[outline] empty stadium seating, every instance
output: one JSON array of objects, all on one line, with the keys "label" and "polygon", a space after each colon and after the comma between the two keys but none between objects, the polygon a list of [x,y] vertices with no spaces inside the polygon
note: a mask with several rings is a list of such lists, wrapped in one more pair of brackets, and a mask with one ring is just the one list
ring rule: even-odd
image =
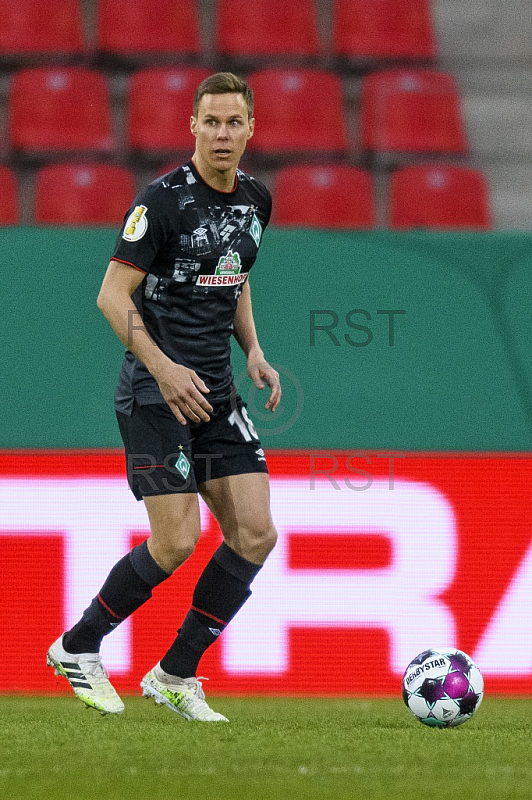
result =
[{"label": "empty stadium seating", "polygon": [[307,154],[319,152],[344,153],[348,147],[341,81],[336,74],[322,70],[273,68],[255,71],[248,77],[255,96],[256,130],[248,145],[248,150],[266,155],[293,154],[299,153]]},{"label": "empty stadium seating", "polygon": [[334,48],[337,54],[357,60],[390,59],[431,59],[437,54],[429,0],[334,0],[333,29]]},{"label": "empty stadium seating", "polygon": [[273,210],[272,223],[283,226],[302,226],[328,228],[372,228],[375,223],[372,180],[370,172],[351,166],[334,165],[294,165],[281,168],[276,174],[273,193]]},{"label": "empty stadium seating", "polygon": [[426,70],[392,69],[368,74],[363,81],[361,103],[361,145],[364,150],[373,152],[442,153],[465,154],[468,148],[461,112],[459,94],[453,77],[445,72]]},{"label": "empty stadium seating", "polygon": [[460,228],[486,230],[492,227],[488,185],[482,172],[467,167],[450,165],[420,165],[407,167],[398,170],[392,175],[390,189],[390,226],[395,229],[418,228],[447,229]]},{"label": "empty stadium seating", "polygon": [[130,0],[99,0],[98,5],[96,25],[96,47],[100,52],[117,56],[168,55],[172,56],[196,54],[200,51],[200,45],[196,4],[195,0],[149,0],[149,2],[130,2]]},{"label": "empty stadium seating", "polygon": [[84,42],[80,1],[76,0],[61,0],[60,8],[54,8],[48,0],[5,0],[0,5],[0,59],[7,57],[35,56],[49,54],[54,56],[79,54],[84,51]]},{"label": "empty stadium seating", "polygon": [[155,67],[138,70],[131,78],[128,95],[127,141],[130,148],[147,153],[157,154],[173,150],[194,152],[194,139],[190,131],[190,117],[192,113],[194,91],[198,84],[211,73],[203,68],[167,68]]},{"label": "empty stadium seating", "polygon": [[71,225],[115,225],[121,222],[135,195],[135,183],[133,175],[128,169],[112,165],[88,163],[89,164],[71,164],[49,165],[42,168],[37,172],[35,190],[35,223],[40,224]]},{"label": "empty stadium seating", "polygon": [[97,71],[81,67],[35,67],[19,70],[12,79],[9,98],[9,143],[14,149],[27,155],[79,151],[110,152],[114,145],[111,124],[111,112],[106,78]]},{"label": "empty stadium seating", "polygon": [[281,56],[317,56],[320,51],[314,0],[298,0],[296,8],[285,0],[255,0],[251,8],[248,0],[218,0],[216,23],[216,48],[224,56],[238,57]]},{"label": "empty stadium seating", "polygon": [[17,181],[15,175],[12,170],[4,166],[0,166],[0,225],[11,225],[19,223],[18,192]]},{"label": "empty stadium seating", "polygon": [[[0,7],[0,65],[3,69],[0,118],[8,123],[0,147],[0,160],[20,175],[20,219],[26,223],[32,204],[24,196],[31,182],[19,168],[42,162],[101,156],[140,171],[139,182],[150,177],[141,171],[162,161],[179,164],[192,152],[194,141],[189,132],[189,99],[178,100],[180,76],[166,77],[174,89],[158,88],[153,77],[130,75],[131,68],[195,65],[201,78],[221,68],[252,76],[267,72],[268,78],[255,86],[257,127],[249,146],[248,170],[269,182],[263,169],[278,168],[288,162],[341,160],[374,168],[442,160],[468,155],[468,142],[490,183],[489,191],[496,226],[529,229],[527,168],[530,145],[530,103],[526,103],[529,84],[530,18],[522,13],[526,0],[512,0],[503,8],[491,0],[469,7],[461,0],[303,0],[290,5],[280,0],[215,0],[157,0],[135,5],[122,0],[65,0],[56,6],[44,0],[4,0]],[[66,93],[65,63],[99,66],[104,92],[77,83],[76,92]],[[310,65],[326,67],[339,88],[340,103],[324,112],[317,77],[320,69],[302,70]],[[17,87],[29,80],[13,70],[44,65],[53,73],[35,92]],[[459,82],[462,99],[450,74],[439,72],[429,88],[429,70],[418,67],[434,61],[440,50]],[[379,224],[384,220],[389,198],[380,192],[386,185],[377,178],[376,211]],[[312,91],[299,93],[303,73],[312,73]],[[284,67],[283,87],[266,67]],[[358,140],[351,134],[360,117]],[[467,137],[464,129],[462,108],[467,120]],[[274,100],[267,103],[268,89]]]}]

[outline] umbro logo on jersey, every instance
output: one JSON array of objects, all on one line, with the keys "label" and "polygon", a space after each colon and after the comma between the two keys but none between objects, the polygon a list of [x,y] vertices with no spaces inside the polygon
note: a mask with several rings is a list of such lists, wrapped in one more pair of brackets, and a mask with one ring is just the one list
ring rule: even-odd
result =
[{"label": "umbro logo on jersey", "polygon": [[209,630],[213,635],[217,637],[221,634],[221,630],[216,628],[209,628]]},{"label": "umbro logo on jersey", "polygon": [[258,457],[259,455],[258,461],[266,461],[264,452],[262,448],[259,449],[255,451],[257,455]]}]

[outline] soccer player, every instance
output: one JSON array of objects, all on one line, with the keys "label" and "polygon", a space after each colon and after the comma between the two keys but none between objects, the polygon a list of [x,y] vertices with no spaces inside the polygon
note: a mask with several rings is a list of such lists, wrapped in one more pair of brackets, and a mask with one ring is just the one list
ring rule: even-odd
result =
[{"label": "soccer player", "polygon": [[247,371],[258,389],[270,388],[265,408],[275,412],[282,394],[278,374],[266,361],[255,331],[248,275],[254,263],[271,211],[271,196],[264,185],[238,169],[239,161],[254,130],[253,95],[247,83],[231,73],[217,73],[204,80],[196,90],[190,129],[197,142],[192,160],[153,182],[135,198],[120,233],[98,297],[97,304],[126,348],[115,397],[115,407],[126,455],[128,482],[135,497],[144,501],[150,521],[150,536],[115,564],[99,592],[72,629],[60,636],[47,652],[47,663],[68,680],[78,698],[103,713],[120,713],[125,709],[100,660],[99,649],[103,638],[151,597],[153,588],[169,577],[193,552],[200,535],[199,492],[218,521],[224,539],[198,579],[189,610],[170,649],[141,680],[142,692],[190,720],[225,721],[225,717],[208,707],[197,672],[199,660],[250,596],[250,586],[277,540],[270,513],[268,469],[258,436],[234,385],[230,360],[231,334],[247,356]]}]

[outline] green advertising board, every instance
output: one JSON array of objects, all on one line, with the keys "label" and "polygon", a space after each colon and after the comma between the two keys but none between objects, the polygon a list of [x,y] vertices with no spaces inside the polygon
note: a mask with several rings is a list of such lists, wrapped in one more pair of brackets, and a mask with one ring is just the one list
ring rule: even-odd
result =
[{"label": "green advertising board", "polygon": [[[374,232],[346,233],[268,229],[250,279],[256,327],[267,358],[278,367],[284,388],[282,407],[274,416],[264,414],[265,391],[257,392],[245,374],[245,361],[234,343],[234,375],[266,448],[319,448],[483,451],[532,449],[532,236],[518,233],[454,234]],[[115,241],[116,230],[24,228],[1,229],[5,297],[2,316],[3,368],[0,446],[10,448],[84,448],[121,446],[113,410],[113,394],[123,349],[96,306],[96,296]]]}]

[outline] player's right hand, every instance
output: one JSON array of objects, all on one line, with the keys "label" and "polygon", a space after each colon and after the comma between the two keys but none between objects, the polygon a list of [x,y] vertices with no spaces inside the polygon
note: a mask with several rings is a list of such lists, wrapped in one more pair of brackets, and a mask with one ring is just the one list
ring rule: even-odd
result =
[{"label": "player's right hand", "polygon": [[210,391],[204,382],[193,370],[169,361],[159,373],[155,376],[163,397],[178,420],[182,424],[186,424],[186,418],[194,422],[204,421],[208,422],[210,418],[209,414],[213,409],[204,395]]}]

